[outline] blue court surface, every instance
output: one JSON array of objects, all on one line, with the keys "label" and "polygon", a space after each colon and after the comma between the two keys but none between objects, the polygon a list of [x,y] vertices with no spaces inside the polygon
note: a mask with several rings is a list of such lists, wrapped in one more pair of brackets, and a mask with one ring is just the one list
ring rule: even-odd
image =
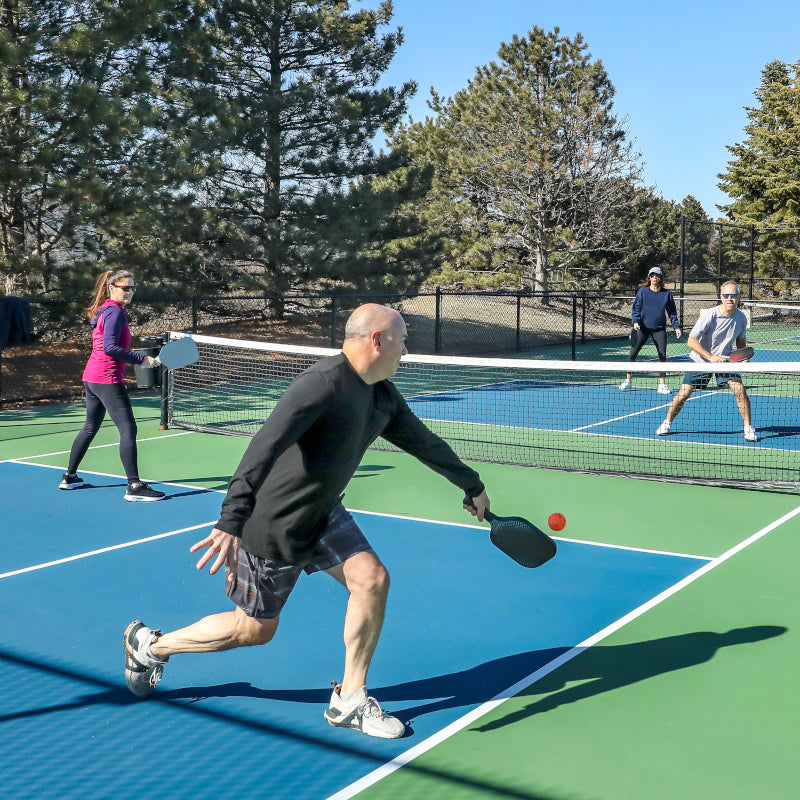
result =
[{"label": "blue court surface", "polygon": [[[742,421],[733,392],[716,388],[714,379],[709,390],[696,390],[685,404],[669,436],[657,436],[656,431],[665,416],[673,395],[659,395],[653,380],[621,393],[615,384],[582,383],[578,377],[572,380],[525,380],[497,383],[438,392],[408,399],[409,405],[418,416],[427,421],[451,422],[474,426],[496,425],[504,428],[560,432],[578,432],[585,435],[610,436],[678,442],[695,442],[712,445],[742,444]],[[795,451],[800,449],[800,397],[778,392],[770,375],[746,375],[753,422],[758,429],[759,441],[746,446]]]},{"label": "blue court surface", "polygon": [[0,657],[0,680],[4,686],[0,746],[5,785],[16,798],[115,798],[149,794],[169,798],[232,796],[237,798],[290,797],[296,800],[326,798],[431,737],[707,564],[707,558],[560,541],[558,557],[539,570],[524,570],[489,545],[488,528],[353,512],[393,577],[384,631],[371,670],[370,693],[411,728],[408,737],[388,742],[326,725],[322,713],[343,665],[342,626],[346,591],[327,575],[303,576],[286,608],[275,640],[264,647],[172,658],[156,693],[148,701],[135,698],[124,687],[122,633],[133,618],[168,631],[232,606],[223,594],[222,577],[198,571],[188,548],[210,530],[218,515],[221,493],[160,484],[171,497],[159,503],[133,504],[122,502],[123,480],[85,473],[94,488],[56,492],[59,470],[4,461],[0,466],[0,483],[16,490],[6,493],[0,569],[0,602],[4,611]]}]

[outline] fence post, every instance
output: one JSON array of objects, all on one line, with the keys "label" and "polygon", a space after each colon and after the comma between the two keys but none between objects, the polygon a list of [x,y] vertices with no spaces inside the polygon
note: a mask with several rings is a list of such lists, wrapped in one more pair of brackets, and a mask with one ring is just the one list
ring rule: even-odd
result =
[{"label": "fence post", "polygon": [[197,333],[198,323],[198,315],[197,302],[195,297],[192,297],[191,302],[192,324],[192,333]]},{"label": "fence post", "polygon": [[329,338],[331,347],[336,347],[336,329],[337,307],[337,299],[336,295],[331,295],[331,313],[330,334]]},{"label": "fence post", "polygon": [[434,341],[434,352],[439,355],[441,348],[441,288],[437,285],[435,295],[435,318]]},{"label": "fence post", "polygon": [[571,357],[573,361],[576,360],[576,345],[577,323],[577,295],[572,295],[572,326],[571,349]]},{"label": "fence post", "polygon": [[520,349],[521,341],[521,294],[519,289],[516,294],[516,330],[515,347],[517,351]]},{"label": "fence post", "polygon": [[581,343],[584,344],[585,342],[585,333],[586,311],[586,293],[584,289],[581,293],[581,303],[582,307],[581,316]]},{"label": "fence post", "polygon": [[749,286],[748,299],[753,300],[754,294],[754,235],[755,229],[753,224],[750,224],[750,231],[749,254]]}]

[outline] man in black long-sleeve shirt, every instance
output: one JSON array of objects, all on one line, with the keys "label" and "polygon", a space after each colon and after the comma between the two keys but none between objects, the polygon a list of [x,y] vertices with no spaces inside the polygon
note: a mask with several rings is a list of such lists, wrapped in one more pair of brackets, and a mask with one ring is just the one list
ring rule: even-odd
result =
[{"label": "man in black long-sleeve shirt", "polygon": [[463,463],[443,440],[431,432],[414,414],[391,382],[405,349],[406,327],[401,314],[384,306],[369,304],[356,308],[347,323],[342,354],[323,359],[294,380],[248,448],[229,485],[219,521],[210,535],[193,546],[192,552],[208,548],[197,564],[199,570],[215,557],[210,573],[226,567],[226,592],[236,605],[234,610],[209,616],[185,628],[164,635],[136,620],[125,631],[126,685],[139,697],[151,694],[169,657],[180,653],[217,651],[269,642],[276,632],[281,611],[301,572],[325,571],[341,582],[350,592],[343,631],[346,649],[343,683],[336,685],[324,717],[333,726],[355,728],[375,737],[396,738],[406,732],[403,723],[384,712],[366,690],[367,672],[380,634],[389,584],[389,574],[342,503],[342,494],[368,447],[380,435],[435,470],[472,497],[474,505],[464,507],[481,520],[489,502],[478,473]]}]

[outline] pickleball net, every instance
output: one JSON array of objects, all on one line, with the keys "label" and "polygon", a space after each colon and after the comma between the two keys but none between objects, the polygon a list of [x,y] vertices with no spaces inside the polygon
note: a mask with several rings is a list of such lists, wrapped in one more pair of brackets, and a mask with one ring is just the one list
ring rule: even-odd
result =
[{"label": "pickleball net", "polygon": [[762,348],[769,347],[775,350],[791,351],[797,349],[800,344],[800,304],[786,304],[759,302],[757,303],[744,303],[744,310],[749,318],[749,326],[747,334],[748,342]]},{"label": "pickleball net", "polygon": [[[414,412],[466,460],[686,482],[796,491],[800,486],[800,362],[755,362],[720,367],[740,374],[750,398],[752,421],[760,440],[752,444],[743,438],[743,422],[733,392],[711,380],[707,389],[695,389],[665,437],[656,434],[687,370],[703,369],[692,362],[594,362],[424,356],[404,356],[394,380]],[[340,350],[264,343],[195,335],[201,358],[196,364],[172,372],[165,395],[167,424],[172,427],[250,437],[257,432],[291,381],[311,364]],[[663,373],[671,394],[658,393],[659,374]],[[382,450],[396,449],[379,437],[372,447]],[[624,391],[619,388],[628,372],[632,373],[632,387]]]}]

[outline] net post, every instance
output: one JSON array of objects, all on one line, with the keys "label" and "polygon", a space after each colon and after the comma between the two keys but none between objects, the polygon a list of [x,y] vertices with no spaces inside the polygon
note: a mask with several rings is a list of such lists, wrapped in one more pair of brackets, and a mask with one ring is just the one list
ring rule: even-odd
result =
[{"label": "net post", "polygon": [[[169,379],[169,372],[163,364],[158,367],[160,371],[161,396],[160,401],[160,430],[168,430],[168,411],[169,389],[168,385]],[[162,345],[168,341],[168,335],[165,331],[162,335]]]}]

